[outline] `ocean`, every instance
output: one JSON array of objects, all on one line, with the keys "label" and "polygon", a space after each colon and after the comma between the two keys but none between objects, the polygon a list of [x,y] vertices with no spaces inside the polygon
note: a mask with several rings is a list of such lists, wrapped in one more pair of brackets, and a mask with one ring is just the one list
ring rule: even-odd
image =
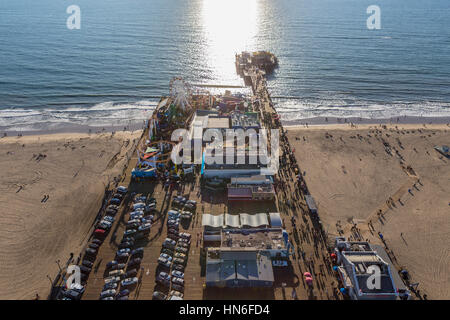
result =
[{"label": "ocean", "polygon": [[[16,0],[0,2],[0,131],[26,131],[59,129],[73,125],[92,126],[124,125],[141,122],[154,110],[160,95],[169,95],[169,81],[179,75],[196,88],[195,84],[243,85],[243,81],[236,75],[234,63],[235,54],[242,51],[269,50],[279,57],[279,67],[267,80],[276,107],[284,121],[299,121],[315,117],[358,117],[375,119],[406,116],[449,117],[450,110],[450,0],[339,0],[121,0],[96,1],[86,0]],[[374,3],[380,7],[381,30],[367,29],[367,8]],[[80,30],[68,29],[66,22],[70,15],[66,10],[70,5],[76,5],[81,9]],[[249,89],[233,89],[246,93]]]}]

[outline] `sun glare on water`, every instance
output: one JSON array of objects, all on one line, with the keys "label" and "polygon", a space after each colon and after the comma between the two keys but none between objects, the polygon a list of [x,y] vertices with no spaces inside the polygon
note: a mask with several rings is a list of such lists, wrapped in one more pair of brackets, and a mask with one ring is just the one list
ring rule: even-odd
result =
[{"label": "sun glare on water", "polygon": [[234,60],[235,54],[245,50],[252,51],[256,49],[256,39],[258,31],[257,21],[258,13],[258,0],[203,0],[202,9],[202,25],[205,37],[208,63],[214,70],[214,77],[225,80],[236,78],[234,67]]}]

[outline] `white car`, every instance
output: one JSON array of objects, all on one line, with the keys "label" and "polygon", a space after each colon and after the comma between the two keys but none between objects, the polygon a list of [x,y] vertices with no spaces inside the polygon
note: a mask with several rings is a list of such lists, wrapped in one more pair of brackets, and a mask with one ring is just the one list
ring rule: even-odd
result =
[{"label": "white car", "polygon": [[111,277],[108,277],[104,280],[105,284],[114,282],[118,282],[120,281],[120,277],[113,276],[109,276]]},{"label": "white car", "polygon": [[102,291],[100,295],[100,298],[112,297],[113,296],[116,294],[116,290],[114,289],[110,289],[108,290]]}]

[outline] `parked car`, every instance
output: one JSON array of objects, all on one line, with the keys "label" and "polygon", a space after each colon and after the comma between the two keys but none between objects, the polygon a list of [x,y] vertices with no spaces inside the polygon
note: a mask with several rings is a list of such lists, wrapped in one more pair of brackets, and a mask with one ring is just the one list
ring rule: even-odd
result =
[{"label": "parked car", "polygon": [[162,253],[161,252],[160,257],[166,259],[170,261],[172,260],[172,256],[168,254],[164,253]]},{"label": "parked car", "polygon": [[92,262],[93,264],[96,259],[96,255],[90,255],[86,254],[83,256],[83,260],[86,260]]},{"label": "parked car", "polygon": [[179,241],[178,241],[176,245],[178,247],[182,247],[188,249],[189,249],[189,244],[185,242]]},{"label": "parked car", "polygon": [[100,229],[98,228],[94,231],[94,235],[97,237],[102,238],[106,236],[106,231],[104,229]]},{"label": "parked car", "polygon": [[94,243],[90,243],[88,246],[88,247],[93,249],[98,250],[100,246],[99,245]]},{"label": "parked car", "polygon": [[134,230],[138,229],[138,228],[140,225],[140,223],[134,222],[130,224],[127,224],[126,226],[126,230]]},{"label": "parked car", "polygon": [[111,204],[109,206],[108,204],[107,210],[115,210],[116,212],[120,209],[119,208],[117,205]]},{"label": "parked car", "polygon": [[138,231],[143,232],[148,231],[148,233],[151,229],[151,223],[146,223],[142,224],[142,225],[138,227]]},{"label": "parked car", "polygon": [[106,269],[111,269],[115,266],[117,266],[118,262],[114,260],[109,262],[106,264]]},{"label": "parked car", "polygon": [[130,269],[132,270],[128,270],[123,276],[125,278],[131,278],[136,277],[138,273],[137,269]]},{"label": "parked car", "polygon": [[115,218],[111,216],[104,216],[103,220],[107,221],[111,223],[113,223],[115,220]]},{"label": "parked car", "polygon": [[184,292],[184,286],[174,283],[172,283],[172,289],[180,292]]},{"label": "parked car", "polygon": [[118,285],[116,282],[109,282],[111,283],[106,283],[103,288],[103,291],[111,289],[117,289]]},{"label": "parked car", "polygon": [[176,241],[180,238],[179,237],[177,234],[172,233],[168,233],[167,237]]},{"label": "parked car", "polygon": [[104,279],[105,284],[110,283],[116,283],[120,281],[120,277],[111,276]]},{"label": "parked car", "polygon": [[177,210],[170,210],[169,209],[168,214],[169,219],[175,219],[179,218],[180,214]]},{"label": "parked car", "polygon": [[121,204],[120,203],[123,201],[121,199],[113,198],[110,200],[109,199],[109,203],[117,206]]},{"label": "parked car", "polygon": [[115,193],[113,196],[113,198],[116,198],[122,200],[123,198],[123,194],[119,193]]},{"label": "parked car", "polygon": [[178,258],[174,258],[173,261],[174,264],[178,264],[185,265],[186,263],[187,262],[183,259]]},{"label": "parked car", "polygon": [[181,238],[190,240],[191,238],[191,234],[183,232],[184,233],[181,233],[179,234]]},{"label": "parked car", "polygon": [[188,245],[190,244],[190,240],[185,238],[180,238],[177,243],[184,243]]},{"label": "parked car", "polygon": [[155,300],[166,300],[167,298],[168,297],[164,294],[158,291],[155,291],[152,296],[152,299]]},{"label": "parked car", "polygon": [[95,237],[92,241],[92,243],[94,243],[100,245],[104,242],[103,241],[99,239],[95,239]]},{"label": "parked car", "polygon": [[82,266],[79,266],[81,272],[84,273],[89,274],[91,272],[92,268],[84,266],[85,265],[80,265]]},{"label": "parked car", "polygon": [[118,264],[112,267],[111,270],[121,270],[125,268],[126,266],[126,264],[124,263],[118,263]]},{"label": "parked car", "polygon": [[137,231],[136,229],[129,229],[124,232],[124,237],[129,236],[135,235]]},{"label": "parked car", "polygon": [[192,217],[192,213],[187,211],[183,211],[181,214],[180,219],[186,220],[190,220]]},{"label": "parked car", "polygon": [[174,258],[179,258],[185,260],[186,260],[187,256],[183,253],[179,252],[177,252],[174,254]]},{"label": "parked car", "polygon": [[112,224],[110,222],[104,220],[100,221],[100,222],[97,227],[104,230],[109,230],[112,226]]},{"label": "parked car", "polygon": [[145,216],[141,218],[141,222],[146,223],[152,223],[154,220],[154,216],[152,215],[147,215],[149,216]]},{"label": "parked car", "polygon": [[137,248],[131,251],[131,256],[132,258],[136,257],[140,257],[142,258],[144,252],[144,248],[140,247],[141,248]]},{"label": "parked car", "polygon": [[82,263],[82,265],[88,267],[88,268],[92,268],[94,264],[93,262],[87,260],[83,260]]},{"label": "parked car", "polygon": [[116,255],[118,255],[122,253],[129,253],[132,251],[128,248],[123,248],[125,249],[121,249],[116,252]]},{"label": "parked car", "polygon": [[127,188],[123,186],[119,186],[117,189],[117,192],[123,194],[127,193],[128,191],[128,189]]},{"label": "parked car", "polygon": [[76,290],[67,290],[63,292],[64,297],[71,300],[80,300],[82,295],[81,293]]},{"label": "parked car", "polygon": [[130,218],[131,220],[140,219],[144,217],[144,213],[141,211],[132,211],[134,212],[130,213]]},{"label": "parked car", "polygon": [[183,293],[180,292],[175,290],[171,290],[169,293],[169,297],[174,296],[181,298],[183,298],[184,294],[183,296]]},{"label": "parked car", "polygon": [[92,256],[96,256],[97,252],[97,250],[92,248],[88,248],[85,250],[85,254],[88,255]]},{"label": "parked car", "polygon": [[185,205],[184,208],[185,209],[190,210],[188,211],[194,212],[196,209],[197,205],[196,201],[192,200],[188,200]]},{"label": "parked car", "polygon": [[133,204],[133,208],[134,210],[141,209],[145,209],[146,205],[145,207],[145,203],[141,202]]},{"label": "parked car", "polygon": [[119,261],[124,261],[128,260],[129,256],[129,253],[123,252],[122,253],[116,254],[116,260]]},{"label": "parked car", "polygon": [[176,241],[172,240],[174,239],[166,238],[163,243],[162,245],[164,248],[168,248],[172,249],[175,248],[176,244]]},{"label": "parked car", "polygon": [[109,297],[100,298],[100,300],[114,300],[113,296],[107,296]]},{"label": "parked car", "polygon": [[109,272],[109,276],[122,276],[124,275],[124,271],[122,270],[114,270]]},{"label": "parked car", "polygon": [[159,265],[164,266],[162,267],[170,268],[171,264],[171,260],[161,257],[159,257],[157,261]]},{"label": "parked car", "polygon": [[126,287],[134,285],[138,283],[138,278],[136,277],[132,277],[134,278],[128,278],[121,281],[121,285],[122,287]]},{"label": "parked car", "polygon": [[122,242],[130,242],[134,244],[135,240],[133,237],[123,237],[121,241]]},{"label": "parked car", "polygon": [[116,296],[116,298],[121,297],[128,296],[130,294],[130,290],[128,289],[123,289],[125,290],[121,290]]},{"label": "parked car", "polygon": [[131,248],[132,248],[134,244],[131,242],[121,242],[118,247],[120,248],[118,249]]},{"label": "parked car", "polygon": [[173,271],[174,270],[181,271],[183,272],[185,268],[186,267],[182,264],[175,264],[175,262],[172,266]]},{"label": "parked car", "polygon": [[180,252],[181,253],[186,254],[188,253],[188,249],[184,247],[179,246],[178,245],[175,249],[176,252]]},{"label": "parked car", "polygon": [[107,209],[105,212],[107,216],[110,216],[115,217],[116,213],[117,215],[117,210],[113,209]]},{"label": "parked car", "polygon": [[100,295],[100,298],[112,297],[113,296],[116,294],[116,290],[114,289],[110,289],[108,290],[102,291]]},{"label": "parked car", "polygon": [[161,253],[164,253],[172,257],[174,252],[173,251],[172,249],[164,248],[161,250]]},{"label": "parked car", "polygon": [[157,275],[156,279],[156,283],[157,282],[163,285],[168,286],[170,285],[170,279],[171,279],[170,275],[165,272],[161,272]]},{"label": "parked car", "polygon": [[173,270],[171,274],[173,278],[174,277],[180,278],[184,279],[184,273],[180,271],[176,270]]},{"label": "parked car", "polygon": [[141,264],[141,258],[133,258],[135,259],[131,259],[128,263],[128,268],[138,266]]},{"label": "parked car", "polygon": [[173,282],[171,283],[179,284],[177,285],[184,286],[184,279],[176,277],[172,277],[171,281]]}]

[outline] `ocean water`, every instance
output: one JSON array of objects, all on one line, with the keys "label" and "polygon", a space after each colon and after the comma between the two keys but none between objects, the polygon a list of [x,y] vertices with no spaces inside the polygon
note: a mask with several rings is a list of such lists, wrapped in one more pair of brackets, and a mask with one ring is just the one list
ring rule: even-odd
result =
[{"label": "ocean water", "polygon": [[[107,0],[17,0],[0,2],[0,130],[39,130],[80,124],[96,126],[119,125],[142,121],[151,113],[161,95],[168,95],[170,78],[181,76],[191,84],[210,84],[243,85],[243,81],[235,73],[234,54],[245,50],[270,50],[279,57],[279,67],[268,82],[277,109],[285,120],[298,120],[320,116],[383,118],[402,116],[450,116],[450,0],[277,0]],[[381,8],[381,30],[367,30],[367,7],[374,4]],[[65,11],[72,4],[81,8],[81,30],[69,30],[65,24],[69,14]]]}]

